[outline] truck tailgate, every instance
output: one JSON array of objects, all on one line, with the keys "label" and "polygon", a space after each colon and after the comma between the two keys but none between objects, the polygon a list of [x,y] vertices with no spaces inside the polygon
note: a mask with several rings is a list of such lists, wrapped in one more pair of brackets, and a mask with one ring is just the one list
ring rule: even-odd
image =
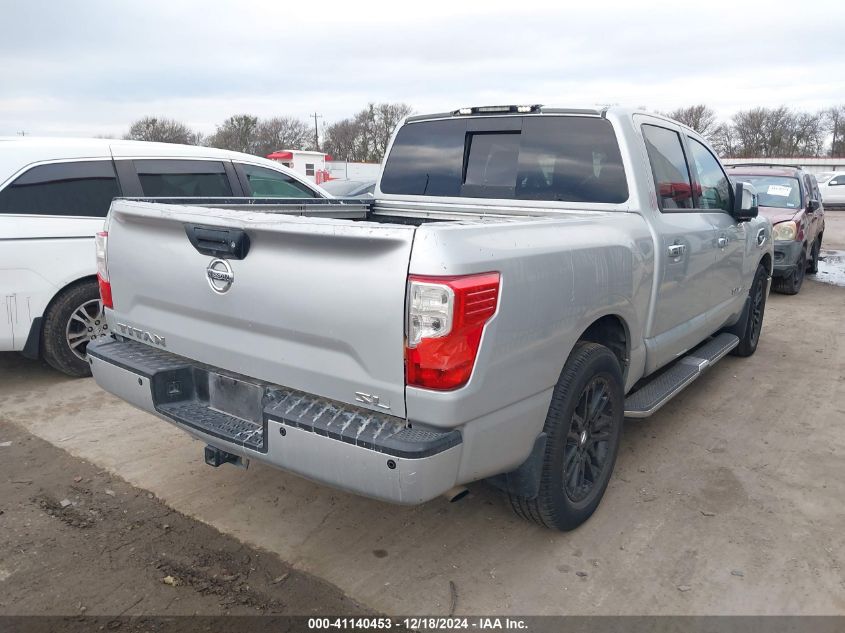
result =
[{"label": "truck tailgate", "polygon": [[[108,225],[108,264],[114,307],[107,315],[114,332],[209,365],[298,390],[404,417],[404,320],[407,271],[415,227],[377,224],[327,218],[297,217],[252,210],[202,208],[118,200],[113,204]],[[233,278],[224,293],[218,290],[227,284],[218,280],[214,291],[207,270],[215,257],[198,252],[187,236],[186,227],[197,225],[245,230],[251,243],[244,259],[227,259]],[[226,270],[220,263],[214,269]]]}]

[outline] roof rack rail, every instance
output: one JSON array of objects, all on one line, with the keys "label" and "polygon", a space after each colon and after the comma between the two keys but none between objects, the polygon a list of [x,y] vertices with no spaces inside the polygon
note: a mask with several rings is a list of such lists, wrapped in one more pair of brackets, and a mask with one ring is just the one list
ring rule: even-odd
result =
[{"label": "roof rack rail", "polygon": [[782,168],[787,168],[802,169],[801,165],[787,164],[783,164],[760,162],[744,162],[740,163],[725,164],[725,166],[730,168],[751,166],[749,167],[759,167]]}]

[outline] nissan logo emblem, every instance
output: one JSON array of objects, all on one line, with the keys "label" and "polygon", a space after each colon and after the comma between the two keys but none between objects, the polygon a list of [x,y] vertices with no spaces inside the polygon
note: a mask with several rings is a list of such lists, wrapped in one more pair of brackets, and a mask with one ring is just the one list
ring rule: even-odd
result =
[{"label": "nissan logo emblem", "polygon": [[226,293],[232,286],[234,279],[234,274],[230,265],[227,261],[220,259],[213,259],[206,269],[208,283],[215,293],[222,294]]}]

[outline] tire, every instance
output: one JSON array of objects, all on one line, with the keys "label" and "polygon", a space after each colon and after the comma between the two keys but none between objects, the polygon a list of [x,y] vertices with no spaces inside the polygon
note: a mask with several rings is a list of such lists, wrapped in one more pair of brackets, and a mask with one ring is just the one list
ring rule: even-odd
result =
[{"label": "tire", "polygon": [[761,332],[766,302],[766,281],[768,273],[765,267],[760,263],[749,291],[749,296],[751,303],[747,316],[743,334],[738,345],[731,351],[732,355],[743,357],[751,356],[756,351]]},{"label": "tire", "polygon": [[806,264],[807,257],[806,248],[802,248],[798,261],[791,273],[783,277],[773,279],[772,288],[779,293],[789,295],[797,295],[803,284],[807,265]]},{"label": "tire", "polygon": [[[517,515],[545,527],[565,531],[576,528],[591,516],[599,504],[608,484],[618,452],[624,415],[624,398],[622,374],[617,358],[607,347],[594,343],[579,341],[568,358],[555,388],[544,428],[547,437],[538,496],[530,498],[509,494],[511,505]],[[595,395],[598,390],[602,390],[592,417],[585,425],[578,421],[591,416],[585,415],[590,392]],[[571,476],[567,479],[564,469],[565,460],[569,462],[567,471]]]},{"label": "tire", "polygon": [[811,251],[810,261],[808,263],[806,273],[809,274],[814,275],[818,273],[818,267],[821,243],[821,236],[814,241]]},{"label": "tire", "polygon": [[97,281],[83,281],[68,287],[55,297],[45,313],[42,335],[42,344],[43,356],[47,363],[55,369],[69,376],[76,377],[91,376],[91,371],[85,355],[85,349],[89,341],[107,334],[108,330],[102,312]]}]

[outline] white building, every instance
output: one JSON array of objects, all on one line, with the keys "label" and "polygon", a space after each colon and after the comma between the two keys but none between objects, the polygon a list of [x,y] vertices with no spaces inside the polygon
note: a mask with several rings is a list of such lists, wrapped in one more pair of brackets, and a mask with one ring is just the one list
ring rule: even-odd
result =
[{"label": "white building", "polygon": [[381,167],[380,163],[370,163],[333,160],[332,156],[322,152],[301,150],[283,149],[269,154],[267,158],[278,162],[304,176],[317,184],[334,179],[362,181],[375,181],[378,177]]},{"label": "white building", "polygon": [[315,183],[319,184],[330,178],[326,169],[326,162],[327,154],[323,152],[313,151],[284,149],[274,152],[267,156],[268,159],[277,161],[290,168]]}]

